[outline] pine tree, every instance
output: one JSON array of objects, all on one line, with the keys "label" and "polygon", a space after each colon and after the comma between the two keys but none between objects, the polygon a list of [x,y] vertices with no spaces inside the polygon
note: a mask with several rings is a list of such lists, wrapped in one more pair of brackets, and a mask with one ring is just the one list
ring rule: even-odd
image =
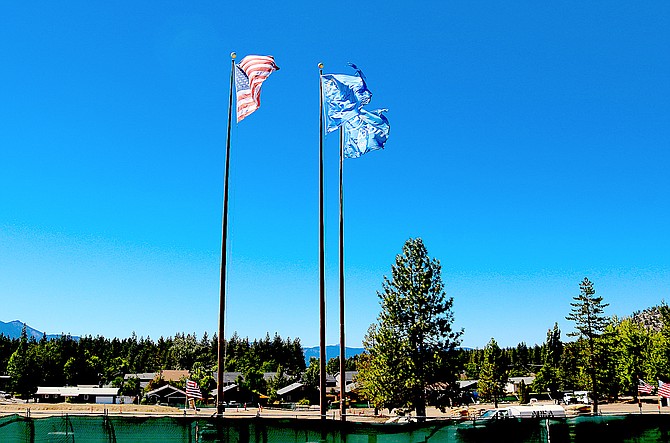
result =
[{"label": "pine tree", "polygon": [[548,390],[553,398],[558,398],[560,383],[560,367],[561,357],[563,353],[563,345],[560,339],[560,330],[555,322],[554,328],[547,331],[547,339],[544,347],[543,364],[534,381],[531,389],[536,392],[540,392]]},{"label": "pine tree", "polygon": [[507,360],[505,359],[502,351],[495,340],[493,337],[484,349],[484,355],[478,383],[478,392],[483,398],[493,400],[496,408],[498,407],[498,400],[503,396],[505,384],[508,378],[507,367]]},{"label": "pine tree", "polygon": [[576,331],[567,335],[581,338],[587,340],[587,371],[590,377],[593,403],[593,413],[598,414],[598,399],[599,393],[597,372],[598,356],[596,353],[596,341],[604,332],[609,322],[609,318],[604,313],[604,308],[610,305],[603,303],[603,298],[599,296],[595,296],[596,292],[591,281],[586,277],[580,284],[580,294],[574,297],[574,302],[570,303],[571,307],[571,311],[570,315],[566,316],[567,320],[575,322]]},{"label": "pine tree", "polygon": [[363,344],[370,357],[360,364],[358,380],[366,393],[376,407],[397,408],[416,411],[417,417],[425,417],[426,407],[426,387],[438,381],[455,386],[456,369],[453,363],[455,348],[459,345],[462,331],[452,331],[453,316],[452,309],[453,299],[446,296],[441,278],[441,266],[439,261],[430,258],[421,239],[408,239],[392,267],[392,279],[384,278],[383,291],[378,293],[381,304],[381,312],[376,323],[371,326]]},{"label": "pine tree", "polygon": [[24,323],[19,343],[19,345],[15,352],[10,356],[7,367],[7,372],[11,379],[13,392],[20,394],[25,399],[30,399],[30,397],[36,390],[40,376],[37,370],[37,361],[35,351],[35,343],[33,338],[29,343],[26,330],[26,326]]}]

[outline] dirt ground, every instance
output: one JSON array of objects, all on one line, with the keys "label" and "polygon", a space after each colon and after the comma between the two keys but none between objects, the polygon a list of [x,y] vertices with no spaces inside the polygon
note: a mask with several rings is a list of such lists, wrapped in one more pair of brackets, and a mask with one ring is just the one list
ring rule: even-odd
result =
[{"label": "dirt ground", "polygon": [[71,414],[102,414],[106,411],[110,414],[121,414],[126,413],[131,414],[152,414],[165,415],[184,414],[179,408],[163,406],[133,405],[126,405],[79,404],[63,403],[52,404],[40,403],[13,403],[11,404],[0,404],[0,414],[13,414],[11,413],[25,414],[28,409],[33,414],[41,414],[58,415],[70,413]]},{"label": "dirt ground", "polygon": [[[10,403],[0,405],[0,415],[18,414],[25,415],[29,412],[30,416],[35,417],[70,414],[81,415],[99,415],[105,413],[115,415],[166,416],[183,415],[212,416],[215,412],[215,408],[202,408],[197,411],[174,407],[145,405],[111,405],[62,403],[56,404],[32,403]],[[249,418],[257,416],[271,418],[306,418],[319,419],[319,407],[312,407],[293,410],[284,410],[269,408],[227,408],[223,416],[230,418],[245,417]],[[600,413],[604,415],[627,414],[670,414],[670,407],[659,407],[657,397],[644,397],[641,408],[631,400],[612,403],[600,404]],[[450,419],[459,418],[464,419],[475,418],[487,409],[493,408],[493,404],[472,405],[468,408],[451,408],[443,412],[435,408],[429,407],[427,411],[428,417],[439,419]],[[351,409],[348,413],[348,420],[352,421],[379,422],[385,421],[394,416],[385,411],[376,416],[373,409]],[[590,413],[590,407],[585,405],[570,405],[565,407],[569,416]],[[328,419],[339,419],[339,411],[328,411]],[[499,404],[499,407],[511,406],[514,404]]]}]

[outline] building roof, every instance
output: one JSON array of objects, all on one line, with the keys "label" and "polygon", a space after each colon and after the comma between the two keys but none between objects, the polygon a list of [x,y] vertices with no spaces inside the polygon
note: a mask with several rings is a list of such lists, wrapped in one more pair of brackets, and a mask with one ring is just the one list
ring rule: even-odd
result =
[{"label": "building roof", "polygon": [[[276,370],[275,372],[265,372],[263,373],[263,377],[265,381],[268,381],[274,378],[277,374]],[[291,377],[293,374],[288,373],[284,373],[284,376]]]},{"label": "building roof", "polygon": [[297,382],[292,384],[278,390],[277,391],[277,395],[283,395],[304,386],[303,383],[302,383]]},{"label": "building roof", "polygon": [[157,374],[157,372],[150,372],[146,373],[132,373],[124,374],[124,380],[127,380],[131,378],[137,378],[142,381],[150,381],[154,379]]},{"label": "building roof", "polygon": [[79,386],[71,387],[43,387],[39,386],[35,395],[59,395],[65,397],[76,397],[80,395],[107,396],[117,396],[120,388],[81,387]]},{"label": "building roof", "polygon": [[[223,391],[224,393],[235,389],[239,386],[238,385],[233,383],[234,384],[227,385],[223,387]],[[210,393],[211,396],[216,397],[217,393],[217,389],[213,389]]]},{"label": "building roof", "polygon": [[[227,371],[223,373],[224,384],[229,384],[234,383],[236,382],[238,377],[241,377],[242,380],[244,380],[244,377],[241,372],[227,372]],[[216,381],[218,374],[216,370],[213,374],[213,377]]]},{"label": "building roof", "polygon": [[534,381],[536,377],[532,376],[526,376],[524,377],[511,377],[509,378],[509,382],[516,384],[520,384],[523,380],[524,384],[529,385]]},{"label": "building roof", "polygon": [[164,370],[160,371],[162,379],[168,382],[173,381],[179,381],[182,379],[186,379],[190,377],[190,372],[187,370]]},{"label": "building roof", "polygon": [[458,381],[457,381],[459,390],[460,389],[467,389],[474,388],[478,385],[478,380],[460,380]]},{"label": "building roof", "polygon": [[[352,383],[354,379],[357,375],[359,371],[345,371],[345,384],[347,384]],[[339,386],[340,380],[340,374],[338,373],[333,376],[336,380],[337,385]]]}]

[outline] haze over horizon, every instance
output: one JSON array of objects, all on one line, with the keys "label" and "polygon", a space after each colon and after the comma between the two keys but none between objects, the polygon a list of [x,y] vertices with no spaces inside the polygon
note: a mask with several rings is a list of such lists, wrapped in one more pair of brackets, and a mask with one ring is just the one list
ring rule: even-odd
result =
[{"label": "haze over horizon", "polygon": [[[223,172],[231,54],[272,54],[280,68],[263,84],[260,109],[232,128],[229,265],[227,335],[299,337],[305,347],[318,345],[318,62],[324,62],[324,73],[351,73],[348,61],[362,68],[374,97],[367,109],[386,108],[392,131],[385,149],[345,161],[346,316],[347,346],[358,347],[380,310],[376,294],[407,238],[422,237],[431,257],[441,260],[446,293],[454,298],[454,328],[465,328],[462,346],[482,348],[493,336],[501,346],[542,343],[556,321],[564,334],[574,327],[565,318],[585,276],[609,305],[605,314],[624,316],[670,299],[670,24],[670,2],[564,2],[560,4],[430,1],[419,6],[397,1],[378,3],[340,2],[337,16],[318,2],[228,4],[207,0],[194,4],[172,1],[95,3],[75,0],[63,4],[12,2],[1,6],[0,48],[6,68],[0,71],[3,104],[0,108],[0,320],[18,319],[48,332],[115,337],[172,335],[176,332],[212,333],[217,330]],[[338,187],[337,134],[326,138],[327,343],[338,343]]]}]

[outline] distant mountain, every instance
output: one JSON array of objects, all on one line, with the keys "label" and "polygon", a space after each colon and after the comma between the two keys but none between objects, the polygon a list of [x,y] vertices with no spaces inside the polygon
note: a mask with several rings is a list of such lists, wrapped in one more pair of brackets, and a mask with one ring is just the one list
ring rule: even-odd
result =
[{"label": "distant mountain", "polygon": [[[10,322],[4,322],[0,321],[0,335],[4,335],[9,338],[16,339],[20,338],[23,326],[24,323],[18,320],[15,320]],[[39,341],[45,333],[26,325],[26,331],[29,340],[32,337]],[[52,339],[57,338],[61,336],[60,334],[51,334],[47,335],[47,339]],[[78,337],[71,337],[77,341]]]},{"label": "distant mountain", "polygon": [[[320,350],[320,346],[314,346],[316,347],[304,348],[305,361],[308,366],[311,357],[319,358]],[[330,360],[330,359],[335,357],[339,357],[340,353],[340,345],[326,345],[326,360]],[[345,357],[349,358],[364,352],[364,348],[345,347]]]}]

